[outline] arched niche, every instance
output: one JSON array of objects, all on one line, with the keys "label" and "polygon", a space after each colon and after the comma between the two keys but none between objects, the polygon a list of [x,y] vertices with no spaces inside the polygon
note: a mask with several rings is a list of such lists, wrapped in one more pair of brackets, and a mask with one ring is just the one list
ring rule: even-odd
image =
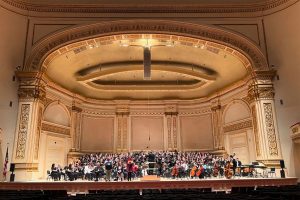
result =
[{"label": "arched niche", "polygon": [[47,107],[45,110],[43,119],[48,122],[69,127],[70,125],[70,116],[69,112],[66,107],[58,102],[54,102],[47,106]]},{"label": "arched niche", "polygon": [[251,117],[251,113],[249,107],[244,101],[240,100],[234,100],[228,105],[227,106],[225,110],[224,109],[223,120],[224,124],[228,124],[237,122]]}]

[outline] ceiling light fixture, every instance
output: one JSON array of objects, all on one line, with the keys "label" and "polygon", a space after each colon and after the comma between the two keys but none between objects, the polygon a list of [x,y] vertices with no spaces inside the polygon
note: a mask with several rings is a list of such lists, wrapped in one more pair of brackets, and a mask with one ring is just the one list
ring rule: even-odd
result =
[{"label": "ceiling light fixture", "polygon": [[141,47],[143,48],[143,52],[144,76],[144,80],[151,80],[151,48],[161,46],[171,47],[174,46],[174,41],[162,41],[151,39],[144,39],[142,40],[136,40],[132,42],[133,41],[125,40],[120,40],[120,46],[125,47]]}]

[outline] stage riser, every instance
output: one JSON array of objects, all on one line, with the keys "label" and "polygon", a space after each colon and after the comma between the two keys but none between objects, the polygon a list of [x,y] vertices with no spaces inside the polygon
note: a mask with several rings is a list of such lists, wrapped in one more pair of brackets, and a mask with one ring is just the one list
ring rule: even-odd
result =
[{"label": "stage riser", "polygon": [[232,179],[210,180],[192,180],[188,181],[184,180],[164,181],[143,181],[121,182],[12,182],[14,183],[6,182],[0,183],[0,189],[3,190],[66,190],[70,192],[86,192],[89,190],[131,190],[138,189],[136,190],[149,189],[178,189],[201,188],[211,188],[214,190],[226,190],[230,189],[234,187],[248,187],[271,186],[276,186],[297,185],[297,178],[286,178],[282,179],[278,178],[274,179],[269,178],[261,179],[254,179]]}]

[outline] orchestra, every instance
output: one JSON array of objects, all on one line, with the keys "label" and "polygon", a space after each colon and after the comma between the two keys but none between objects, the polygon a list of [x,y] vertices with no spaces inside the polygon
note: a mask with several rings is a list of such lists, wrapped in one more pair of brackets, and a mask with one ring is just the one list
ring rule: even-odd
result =
[{"label": "orchestra", "polygon": [[[106,181],[121,181],[125,180],[130,181],[134,179],[140,178],[149,174],[154,174],[160,177],[174,179],[182,178],[193,179],[202,179],[211,177],[220,178],[224,177],[228,179],[239,176],[248,177],[253,177],[258,175],[256,169],[265,169],[265,166],[259,166],[257,162],[252,165],[243,165],[239,159],[235,157],[235,154],[228,156],[217,156],[209,153],[195,152],[173,152],[165,151],[163,152],[137,152],[114,154],[101,154],[103,153],[85,155],[75,160],[63,169],[58,165],[52,164],[50,176],[51,176],[53,180],[66,180],[73,181],[79,179],[91,180],[98,181],[102,179]],[[151,166],[155,163],[154,167]]]}]

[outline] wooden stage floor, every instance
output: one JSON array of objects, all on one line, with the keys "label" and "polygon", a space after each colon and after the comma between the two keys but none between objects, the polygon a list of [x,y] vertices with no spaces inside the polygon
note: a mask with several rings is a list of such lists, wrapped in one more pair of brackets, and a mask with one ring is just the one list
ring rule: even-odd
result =
[{"label": "wooden stage floor", "polygon": [[181,180],[167,179],[163,179],[156,181],[147,181],[135,180],[130,182],[126,181],[120,182],[105,182],[101,181],[97,182],[91,181],[55,181],[41,181],[19,182],[0,182],[0,190],[66,190],[69,192],[87,192],[90,190],[130,190],[157,189],[179,189],[202,188],[210,188],[213,190],[230,190],[234,187],[248,187],[271,186],[276,186],[297,185],[297,178],[290,178],[239,178],[227,179],[223,178],[199,179],[195,180],[187,179]]}]

